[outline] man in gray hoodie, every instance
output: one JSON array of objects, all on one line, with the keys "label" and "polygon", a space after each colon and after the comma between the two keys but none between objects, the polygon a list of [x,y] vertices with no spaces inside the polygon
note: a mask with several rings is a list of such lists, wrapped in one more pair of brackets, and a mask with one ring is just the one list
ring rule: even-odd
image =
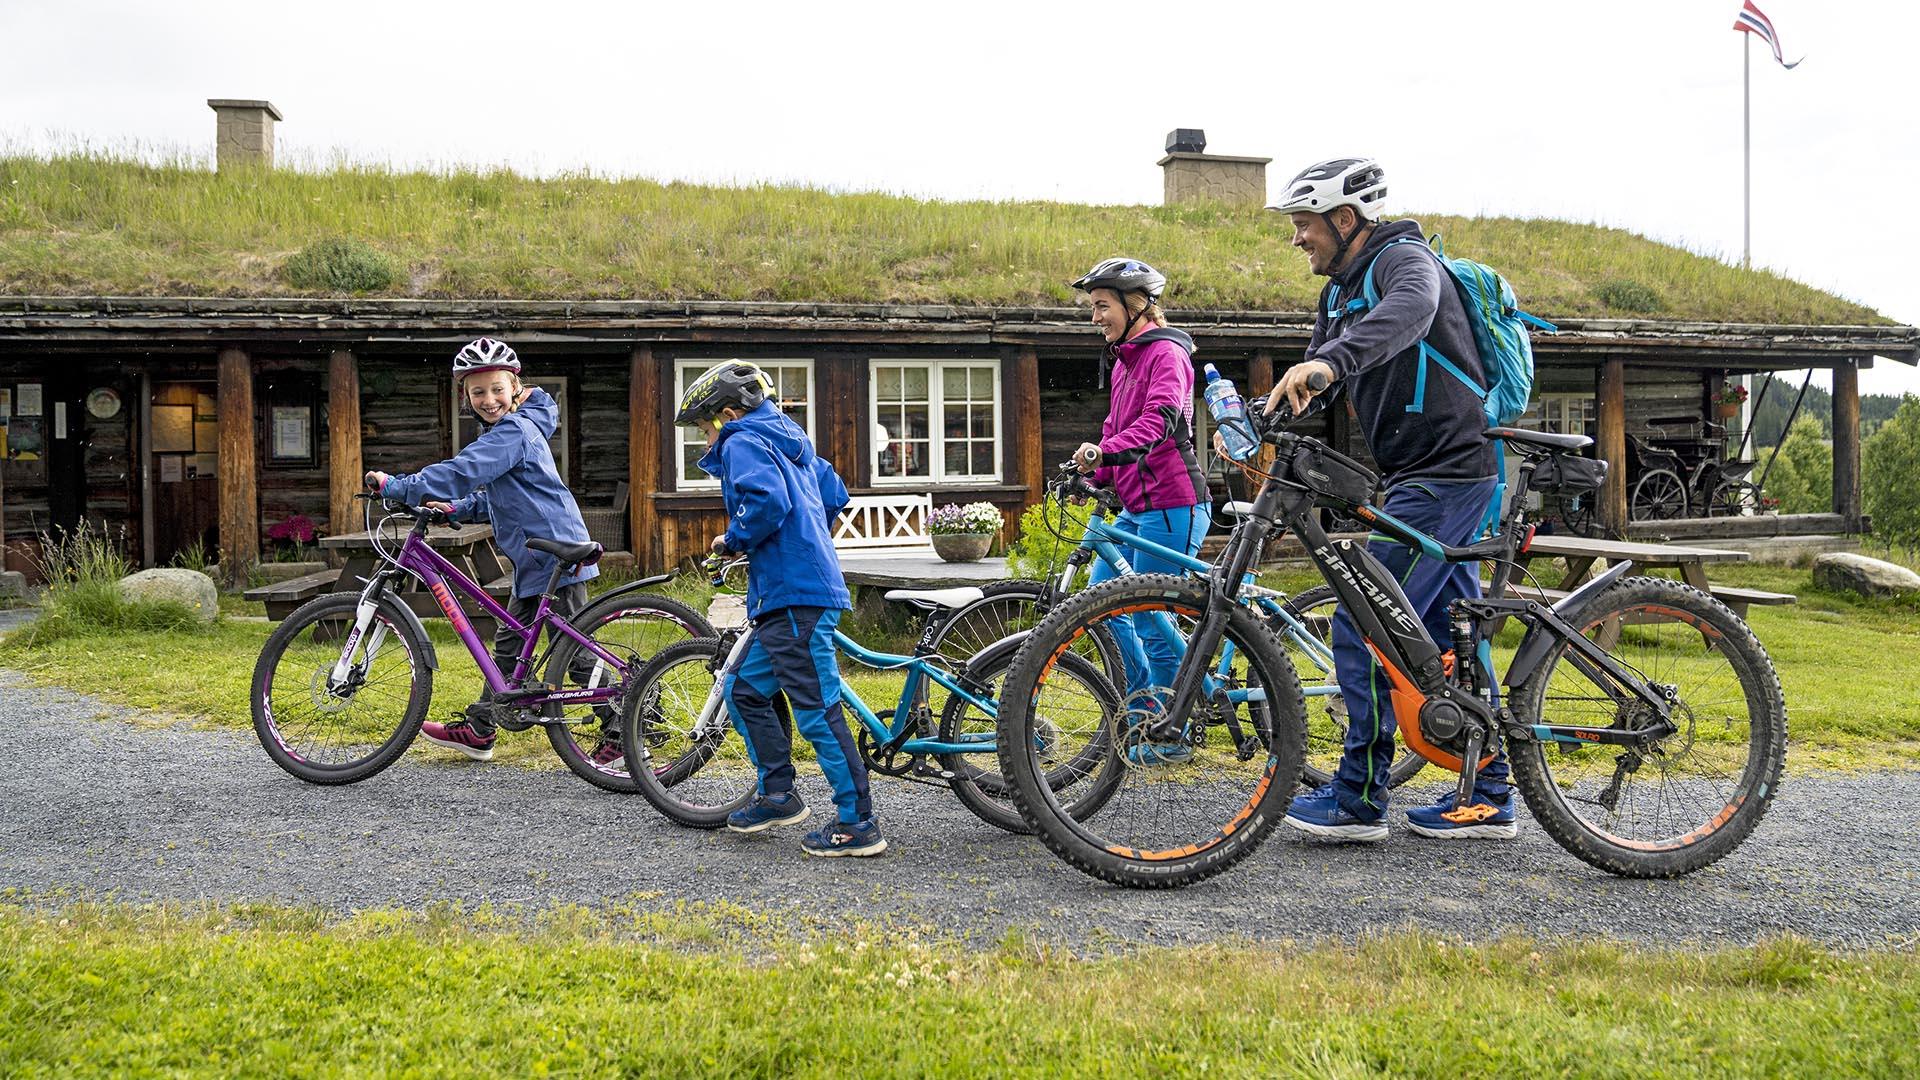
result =
[{"label": "man in gray hoodie", "polygon": [[[1384,172],[1371,158],[1344,158],[1314,164],[1294,178],[1272,210],[1290,214],[1294,245],[1307,255],[1312,272],[1327,278],[1305,360],[1287,369],[1266,402],[1269,413],[1285,399],[1299,416],[1326,405],[1307,384],[1311,375],[1322,372],[1352,403],[1368,447],[1382,473],[1387,513],[1448,545],[1471,542],[1495,489],[1496,465],[1478,392],[1438,364],[1422,364],[1419,345],[1425,341],[1483,390],[1488,384],[1462,298],[1414,221],[1381,221],[1386,191]],[[1373,842],[1387,837],[1388,774],[1396,739],[1387,681],[1344,609],[1334,625],[1335,667],[1349,717],[1343,758],[1332,784],[1294,799],[1285,821],[1310,835]],[[1449,641],[1447,609],[1452,600],[1479,596],[1477,567],[1421,558],[1418,552],[1392,541],[1374,540],[1368,550],[1392,571],[1436,642]],[[1452,791],[1435,805],[1407,811],[1407,824],[1416,834],[1444,838],[1511,838],[1516,830],[1504,756],[1479,771],[1472,803],[1460,808]]]}]

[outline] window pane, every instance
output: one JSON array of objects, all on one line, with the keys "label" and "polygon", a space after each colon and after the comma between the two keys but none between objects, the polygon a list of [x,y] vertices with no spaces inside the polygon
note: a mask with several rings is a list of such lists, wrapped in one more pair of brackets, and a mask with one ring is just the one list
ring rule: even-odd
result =
[{"label": "window pane", "polygon": [[907,438],[925,442],[929,437],[928,409],[925,405],[920,406],[908,406],[903,408],[904,422],[901,429]]},{"label": "window pane", "polygon": [[698,378],[715,365],[701,365],[699,366],[690,366],[682,369],[680,384],[680,396],[684,397],[686,392]]},{"label": "window pane", "polygon": [[949,400],[963,398],[967,395],[968,387],[967,369],[956,367],[948,367],[943,370],[943,392]]},{"label": "window pane", "polygon": [[993,434],[992,427],[992,409],[987,406],[974,406],[969,410],[971,418],[970,431],[971,436],[977,438],[991,438]]},{"label": "window pane", "polygon": [[942,410],[943,424],[943,434],[949,439],[957,439],[964,438],[967,433],[967,417],[965,408],[949,406]]},{"label": "window pane", "polygon": [[912,442],[904,444],[907,461],[905,475],[922,477],[930,475],[930,456],[928,444],[924,442]]},{"label": "window pane", "polygon": [[971,448],[972,473],[976,475],[990,475],[993,470],[993,448],[991,442],[975,442],[970,444]]},{"label": "window pane", "polygon": [[985,367],[975,367],[971,369],[971,376],[972,398],[979,401],[992,400],[993,378],[992,369]]},{"label": "window pane", "polygon": [[967,444],[963,442],[947,442],[945,453],[945,471],[951,475],[959,475],[968,472],[968,465]]},{"label": "window pane", "polygon": [[808,427],[807,407],[803,404],[786,406],[783,410],[794,422],[804,430]]},{"label": "window pane", "polygon": [[703,481],[711,479],[707,473],[697,467],[697,463],[704,454],[706,448],[703,442],[689,440],[683,448],[683,475],[687,481]]},{"label": "window pane", "polygon": [[905,400],[914,401],[927,401],[929,383],[928,376],[928,369],[924,367],[903,368]]},{"label": "window pane", "polygon": [[876,370],[878,399],[884,401],[899,401],[901,384],[900,369],[895,367],[882,367]]}]

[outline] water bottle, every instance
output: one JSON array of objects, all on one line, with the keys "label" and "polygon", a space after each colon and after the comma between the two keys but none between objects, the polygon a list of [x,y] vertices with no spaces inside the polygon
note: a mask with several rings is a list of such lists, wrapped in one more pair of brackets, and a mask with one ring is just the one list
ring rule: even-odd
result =
[{"label": "water bottle", "polygon": [[1234,461],[1243,461],[1252,456],[1258,445],[1252,437],[1243,400],[1232,382],[1220,376],[1213,364],[1206,364],[1204,368],[1205,379],[1204,398],[1217,430],[1222,434],[1226,454]]}]

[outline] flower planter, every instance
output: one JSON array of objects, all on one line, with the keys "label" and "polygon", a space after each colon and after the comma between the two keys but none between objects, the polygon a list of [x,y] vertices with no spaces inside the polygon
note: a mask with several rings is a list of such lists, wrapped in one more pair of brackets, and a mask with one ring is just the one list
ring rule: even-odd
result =
[{"label": "flower planter", "polygon": [[1741,410],[1741,402],[1717,402],[1716,409],[1718,416],[1723,420],[1729,420],[1738,416]]},{"label": "flower planter", "polygon": [[959,534],[935,534],[930,537],[932,545],[937,555],[945,562],[973,562],[985,557],[990,549],[994,533],[963,533]]}]

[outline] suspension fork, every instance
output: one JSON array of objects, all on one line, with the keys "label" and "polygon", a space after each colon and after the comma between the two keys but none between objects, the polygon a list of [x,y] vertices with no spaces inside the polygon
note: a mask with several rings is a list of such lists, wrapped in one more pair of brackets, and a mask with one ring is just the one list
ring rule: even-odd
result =
[{"label": "suspension fork", "polygon": [[371,576],[361,591],[356,607],[354,623],[329,674],[328,687],[330,692],[339,692],[347,686],[357,669],[352,660],[357,648],[364,642],[364,662],[357,670],[362,673],[370,664],[384,640],[387,630],[386,624],[375,621],[375,613],[385,593],[387,581],[392,572],[384,569]]},{"label": "suspension fork", "polygon": [[754,636],[754,629],[750,626],[737,636],[719,668],[713,685],[690,734],[690,738],[697,742],[703,740],[717,728],[726,712],[724,703],[725,691],[725,675],[739,663],[751,646]]},{"label": "suspension fork", "polygon": [[[1252,512],[1225,553],[1219,570],[1208,577],[1208,602],[1193,636],[1189,639],[1174,681],[1174,695],[1154,737],[1168,740],[1185,731],[1194,706],[1204,693],[1210,659],[1222,637],[1245,576],[1259,553],[1271,529],[1272,514],[1277,502],[1276,486],[1268,482],[1257,497]],[[1177,644],[1177,630],[1164,612],[1153,613],[1159,631]]]}]

